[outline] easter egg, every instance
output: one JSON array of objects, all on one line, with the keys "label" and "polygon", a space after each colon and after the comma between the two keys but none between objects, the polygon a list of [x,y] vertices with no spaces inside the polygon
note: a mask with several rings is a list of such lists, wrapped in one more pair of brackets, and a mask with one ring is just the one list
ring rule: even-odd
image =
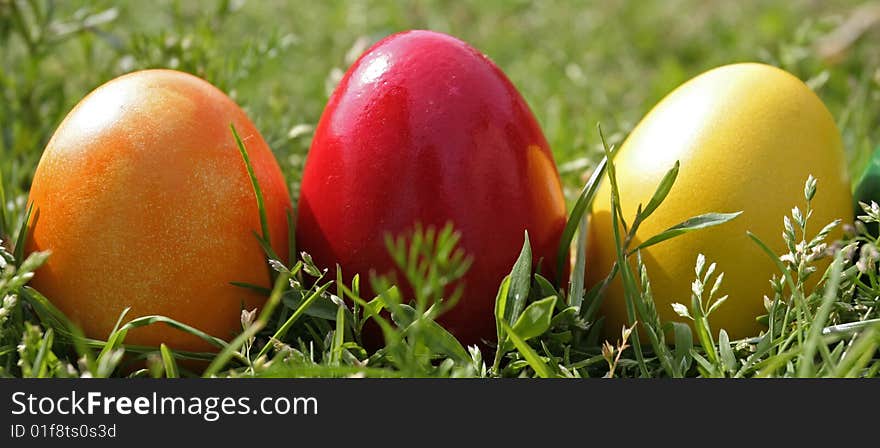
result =
[{"label": "easter egg", "polygon": [[[638,228],[632,247],[691,217],[710,212],[743,212],[740,216],[722,225],[690,232],[641,251],[661,321],[684,321],[673,310],[671,304],[677,302],[690,306],[695,263],[700,252],[725,275],[718,295],[730,296],[708,319],[715,333],[723,327],[733,339],[758,335],[763,328],[755,318],[764,313],[763,296],[774,297],[769,283],[771,276],[781,274],[773,262],[746,234],[750,230],[780,256],[788,251],[782,236],[784,215],[790,215],[793,207],[805,208],[804,187],[809,174],[818,179],[818,189],[813,200],[808,239],[835,218],[850,221],[852,200],[841,137],[833,118],[820,99],[800,80],[781,69],[757,63],[742,63],[715,68],[681,85],[656,105],[633,130],[614,157],[624,218],[631,224],[640,204],[647,204],[664,175],[678,160],[681,166],[677,180],[662,205]],[[592,207],[586,268],[588,284],[597,284],[607,275],[617,257],[612,229],[610,186],[606,178],[599,190]],[[619,275],[608,287],[601,308],[607,336],[616,337],[627,320],[623,287]],[[821,270],[827,267],[827,260],[816,263]]]},{"label": "easter egg", "polygon": [[526,102],[501,70],[483,54],[456,38],[432,31],[409,31],[389,36],[365,52],[349,69],[333,93],[321,117],[305,165],[298,207],[297,246],[311,255],[319,266],[333,269],[339,263],[345,276],[394,273],[396,269],[385,245],[385,237],[409,234],[416,225],[439,228],[450,222],[461,235],[459,247],[474,260],[463,280],[464,294],[453,308],[438,320],[465,344],[495,337],[493,307],[499,284],[517,259],[527,230],[536,263],[540,262],[542,274],[554,279],[555,255],[566,220],[566,208],[557,169],[547,141]]},{"label": "easter egg", "polygon": [[[127,74],[107,82],[85,97],[64,119],[49,142],[37,167],[30,193],[35,212],[26,248],[30,251],[52,251],[47,262],[37,272],[31,284],[93,338],[107,338],[124,308],[131,308],[126,320],[145,315],[164,315],[227,341],[241,330],[241,310],[258,307],[264,298],[229,282],[245,282],[269,288],[270,279],[265,256],[254,235],[261,227],[255,193],[229,125],[234,125],[246,147],[264,197],[272,247],[282,256],[287,254],[287,212],[291,206],[288,191],[277,162],[257,129],[235,102],[205,80],[172,70],[147,70]],[[163,343],[180,350],[206,350],[214,347],[197,337],[161,323],[131,330],[124,341],[130,344],[154,346]]]},{"label": "easter egg", "polygon": [[869,204],[873,201],[880,202],[880,146],[874,150],[874,152],[861,174],[856,180],[854,194],[854,206],[857,215],[863,214],[862,208],[858,203],[860,202]]},{"label": "easter egg", "polygon": [[[855,217],[867,215],[864,210],[862,204],[870,205],[874,202],[880,203],[880,146],[874,150],[866,166],[864,168],[861,175],[857,177],[853,193],[854,199],[853,208],[854,206]],[[874,222],[866,223],[867,232],[872,235],[878,235],[878,223]]]}]

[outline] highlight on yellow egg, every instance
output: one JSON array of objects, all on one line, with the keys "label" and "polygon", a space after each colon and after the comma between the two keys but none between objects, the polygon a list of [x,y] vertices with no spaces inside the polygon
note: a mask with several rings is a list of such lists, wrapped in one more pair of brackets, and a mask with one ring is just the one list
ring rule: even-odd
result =
[{"label": "highlight on yellow egg", "polygon": [[[814,271],[805,282],[813,286],[828,266],[827,245],[842,235],[842,222],[850,223],[851,192],[842,140],[833,117],[814,92],[800,80],[779,68],[757,63],[743,63],[714,68],[684,83],[659,102],[636,126],[613,157],[621,219],[639,222],[628,228],[618,219],[618,233],[627,235],[630,250],[695,216],[711,213],[740,213],[728,223],[681,235],[637,251],[648,276],[657,316],[661,322],[693,321],[692,298],[702,294],[707,312],[711,301],[724,298],[707,318],[713,329],[724,329],[731,340],[752,337],[768,331],[770,326],[757,318],[768,313],[766,303],[775,297],[771,278],[783,279],[778,263],[795,263],[797,255],[809,258]],[[619,259],[614,233],[611,182],[606,178],[599,188],[591,209],[586,261],[587,285],[600,285]],[[615,337],[621,327],[647,318],[634,312],[633,299],[627,300],[623,281],[618,274],[605,288],[599,313],[605,320],[606,336]],[[659,207],[643,221],[635,217],[644,212],[659,185],[674,167],[678,175]],[[822,232],[822,241],[809,247],[799,247],[804,228],[808,242]],[[640,275],[635,256],[629,258],[636,277]],[[790,258],[774,259],[791,251]],[[816,191],[805,197],[805,188]],[[831,222],[839,225],[824,229]]]}]

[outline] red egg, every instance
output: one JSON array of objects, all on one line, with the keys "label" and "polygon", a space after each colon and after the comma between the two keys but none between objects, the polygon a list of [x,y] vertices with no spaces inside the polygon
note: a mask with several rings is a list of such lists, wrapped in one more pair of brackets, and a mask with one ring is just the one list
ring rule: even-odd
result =
[{"label": "red egg", "polygon": [[535,261],[541,260],[542,274],[553,279],[556,252],[566,220],[566,209],[560,181],[550,148],[526,102],[499,68],[485,56],[457,38],[431,31],[408,31],[385,38],[363,54],[344,76],[323,112],[312,143],[302,179],[298,213],[297,240],[300,249],[310,254],[319,266],[333,269],[338,262],[346,275],[393,272],[394,266],[384,243],[384,236],[412,231],[416,223],[439,228],[450,221],[461,235],[459,246],[474,259],[464,279],[464,296],[439,321],[465,344],[495,338],[494,303],[499,283],[512,267],[523,244],[524,232],[528,231]]}]

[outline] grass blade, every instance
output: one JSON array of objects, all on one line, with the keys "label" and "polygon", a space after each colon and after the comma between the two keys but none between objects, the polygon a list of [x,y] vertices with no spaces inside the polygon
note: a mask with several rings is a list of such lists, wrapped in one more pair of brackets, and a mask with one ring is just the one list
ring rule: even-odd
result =
[{"label": "grass blade", "polygon": [[556,283],[560,286],[561,278],[566,257],[568,257],[570,248],[575,232],[578,228],[588,209],[592,203],[599,188],[601,179],[605,176],[608,160],[607,155],[599,163],[594,170],[591,176],[581,192],[569,216],[561,237],[557,255]]},{"label": "grass blade", "polygon": [[808,377],[812,377],[814,373],[814,356],[819,347],[819,344],[824,344],[822,333],[826,322],[830,314],[837,296],[843,264],[842,251],[838,251],[832,264],[830,276],[826,282],[823,298],[820,306],[810,325],[809,331],[798,361],[798,376],[803,378]]},{"label": "grass blade", "polygon": [[36,290],[29,286],[24,286],[21,291],[21,296],[34,310],[43,326],[47,328],[54,328],[61,331],[60,335],[68,336],[71,333],[69,329],[74,325],[67,316],[56,307],[44,296]]},{"label": "grass blade", "polygon": [[97,367],[100,371],[102,365],[106,365],[106,360],[112,357],[114,352],[121,346],[127,334],[127,330],[123,329],[119,329],[119,324],[121,320],[128,312],[131,308],[125,308],[121,314],[114,329],[110,334],[107,340],[103,345],[96,359]]},{"label": "grass blade", "polygon": [[288,283],[290,274],[289,273],[281,273],[276,280],[271,294],[255,322],[228,344],[221,351],[212,361],[203,374],[204,377],[210,377],[215,375],[231,359],[244,344],[258,333],[265,326],[275,309],[281,301],[282,295],[285,287]]},{"label": "grass blade", "polygon": [[175,361],[174,356],[170,349],[163,343],[160,346],[160,351],[163,364],[165,372],[166,378],[179,378],[179,373],[177,365]]},{"label": "grass blade", "polygon": [[234,281],[229,283],[232,285],[241,288],[256,292],[264,296],[268,296],[271,292],[271,289],[262,286],[249,283],[245,282],[238,282]]},{"label": "grass blade", "polygon": [[[15,261],[16,267],[20,267],[24,259],[25,242],[31,228],[36,225],[39,215],[39,210],[34,215],[34,204],[32,201],[28,207],[26,213],[19,229],[13,253]],[[33,214],[33,222],[31,222],[31,217]]]},{"label": "grass blade", "polygon": [[510,273],[510,286],[508,292],[507,305],[505,309],[505,318],[507,322],[513,324],[523,310],[525,302],[528,297],[531,284],[531,270],[532,254],[527,231],[526,231],[523,246],[521,252]]},{"label": "grass blade", "polygon": [[467,352],[455,336],[450,333],[438,323],[431,319],[427,319],[423,318],[417,319],[416,310],[408,305],[401,305],[402,310],[408,315],[408,319],[412,322],[403,332],[404,335],[411,334],[416,327],[422,339],[421,341],[434,352],[448,356],[457,362],[462,363],[469,363],[470,359]]},{"label": "grass blade", "polygon": [[655,211],[667,196],[671,189],[678,175],[680,166],[679,161],[676,161],[672,169],[671,169],[666,173],[656,189],[654,194],[641,213],[640,220],[644,221],[648,217]]},{"label": "grass blade", "polygon": [[7,234],[7,226],[6,205],[7,203],[5,189],[5,184],[2,172],[2,169],[0,169],[0,239],[6,238]]},{"label": "grass blade", "polygon": [[330,365],[339,365],[342,355],[343,346],[345,338],[345,306],[339,306],[337,310],[336,320],[336,324],[333,338],[330,353]]},{"label": "grass blade", "polygon": [[711,227],[725,223],[739,216],[742,211],[730,213],[708,213],[693,217],[676,225],[669,228],[645,241],[634,249],[630,251],[630,254],[691,231]]},{"label": "grass blade", "polygon": [[[551,296],[531,303],[522,313],[512,327],[522,340],[526,341],[532,338],[537,337],[545,333],[550,327],[557,296]],[[509,350],[509,339],[508,341],[504,351]]]},{"label": "grass blade", "polygon": [[719,340],[718,344],[719,348],[719,355],[724,371],[732,373],[736,372],[737,366],[737,362],[735,356],[731,347],[728,334],[724,329],[721,329],[719,333]]},{"label": "grass blade", "polygon": [[[580,223],[578,233],[579,236],[576,249],[575,262],[570,281],[568,301],[570,305],[580,308],[583,302],[585,291],[584,281],[586,264],[587,236],[586,238],[587,226],[587,220],[583,219]],[[559,285],[561,291],[564,285]]]},{"label": "grass blade", "polygon": [[[252,232],[257,241],[264,253],[269,259],[274,260],[280,260],[280,258],[274,250],[271,245],[269,241],[265,239],[255,232]],[[274,274],[275,270],[270,267],[270,272]]]},{"label": "grass blade", "polygon": [[[284,323],[282,326],[277,329],[270,340],[281,340],[286,334],[292,326],[305,312],[332,284],[332,282],[327,282],[315,291],[307,298],[299,306]],[[271,343],[266,343],[257,356],[258,358],[266,354],[271,346]],[[273,291],[273,295],[275,295],[275,291]],[[275,288],[278,288],[277,283]]]},{"label": "grass blade", "polygon": [[506,333],[516,348],[523,356],[533,370],[535,370],[536,374],[542,378],[550,378],[555,376],[550,368],[532,348],[518,335],[513,330],[507,323],[502,321],[501,323]]},{"label": "grass blade", "polygon": [[581,317],[585,320],[589,322],[593,321],[594,317],[598,311],[604,298],[603,293],[606,288],[617,274],[618,270],[618,265],[615,260],[609,273],[603,280],[603,281],[593,286],[586,294],[583,300],[588,303],[587,308],[581,308]]},{"label": "grass blade", "polygon": [[880,345],[880,334],[878,334],[877,327],[872,327],[867,330],[856,339],[847,350],[846,354],[837,366],[834,372],[834,377],[839,378],[851,378],[858,377],[871,361]]},{"label": "grass blade", "polygon": [[673,355],[675,364],[679,369],[678,374],[685,375],[690,364],[689,354],[693,347],[693,338],[691,329],[687,324],[678,322],[672,322],[675,344]]},{"label": "grass blade", "polygon": [[[47,298],[37,291],[29,286],[24,286],[21,291],[21,297],[33,308],[44,327],[55,329],[58,335],[69,338],[76,352],[79,357],[85,359],[86,367],[89,372],[95,373],[97,368],[94,355],[89,348],[86,337],[80,327],[72,322],[68,317],[50,302]],[[118,319],[114,331],[119,327],[120,323]]]},{"label": "grass blade", "polygon": [[54,340],[54,332],[52,328],[49,328],[45,333],[40,345],[38,352],[32,366],[32,373],[35,378],[46,378],[47,371],[48,360]]},{"label": "grass blade", "polygon": [[858,333],[864,330],[875,326],[880,327],[880,318],[870,319],[862,321],[851,322],[842,324],[834,325],[823,328],[822,332],[823,336],[838,335],[848,335]]},{"label": "grass blade", "polygon": [[239,151],[244,161],[256,198],[260,220],[262,236],[263,240],[271,246],[271,242],[263,194],[262,192],[247,151],[234,125],[230,124],[231,130]]},{"label": "grass blade", "polygon": [[[612,228],[617,256],[616,264],[620,267],[620,272],[624,290],[624,295],[628,324],[633,326],[632,347],[640,370],[643,376],[648,376],[648,372],[641,346],[641,342],[636,325],[635,304],[636,296],[641,294],[636,284],[628,263],[621,232],[621,226],[626,233],[627,227],[621,209],[619,191],[613,162],[608,164],[608,177],[611,187]],[[611,159],[611,151],[604,138],[600,127],[599,132],[607,158]]]},{"label": "grass blade", "polygon": [[295,259],[297,261],[296,242],[296,222],[293,215],[293,210],[287,210],[288,234],[288,263],[293,264]]},{"label": "grass blade", "polygon": [[793,294],[797,291],[795,284],[788,270],[778,256],[754,234],[750,231],[746,231],[747,235],[754,243],[758,245],[760,249],[772,259],[774,263],[786,279],[786,282]]},{"label": "grass blade", "polygon": [[271,365],[268,369],[258,372],[255,376],[260,378],[341,378],[362,375],[369,378],[403,378],[406,376],[401,372],[379,368],[374,368],[354,366],[336,366],[292,364],[279,363]]},{"label": "grass blade", "polygon": [[504,328],[507,303],[511,279],[509,274],[501,282],[496,298],[494,311],[496,324],[496,331],[498,347],[496,348],[496,352],[492,370],[494,372],[498,372],[500,365],[501,358],[504,353],[502,349],[504,343],[505,333]]},{"label": "grass blade", "polygon": [[[133,319],[121,327],[113,334],[125,332],[135,328],[161,323],[198,337],[218,347],[225,347],[227,344],[223,340],[208,334],[191,326],[168,317],[159,315],[151,315]],[[123,342],[120,339],[119,343]]]}]

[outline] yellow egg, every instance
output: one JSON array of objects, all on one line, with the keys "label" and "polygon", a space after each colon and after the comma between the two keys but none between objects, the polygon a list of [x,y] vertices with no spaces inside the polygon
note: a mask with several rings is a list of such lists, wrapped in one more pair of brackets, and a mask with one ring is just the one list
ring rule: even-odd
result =
[{"label": "yellow egg", "polygon": [[[630,224],[640,204],[646,205],[666,172],[680,160],[680,173],[665,202],[639,227],[636,240],[630,247],[686,219],[703,213],[742,211],[742,216],[718,226],[694,231],[645,249],[642,254],[650,279],[658,312],[663,321],[685,321],[674,313],[671,303],[690,304],[690,291],[696,258],[701,252],[725,274],[719,295],[729,294],[729,299],[709,316],[714,334],[724,327],[733,339],[757,335],[764,328],[755,318],[764,312],[763,295],[772,296],[769,279],[779,272],[770,258],[747,237],[746,230],[754,233],[779,255],[788,251],[782,238],[783,218],[795,205],[804,210],[804,183],[810,173],[818,179],[818,190],[812,202],[814,211],[806,230],[811,237],[830,221],[851,215],[851,195],[841,138],[833,118],[819,98],[800,80],[781,69],[757,63],[742,63],[715,68],[681,85],[652,109],[635,128],[614,157],[623,215]],[[610,211],[610,186],[606,178],[593,203],[588,244],[587,285],[596,284],[606,276],[616,258]],[[616,338],[627,318],[622,285],[619,274],[607,291],[599,314],[606,316],[605,334]]]}]

